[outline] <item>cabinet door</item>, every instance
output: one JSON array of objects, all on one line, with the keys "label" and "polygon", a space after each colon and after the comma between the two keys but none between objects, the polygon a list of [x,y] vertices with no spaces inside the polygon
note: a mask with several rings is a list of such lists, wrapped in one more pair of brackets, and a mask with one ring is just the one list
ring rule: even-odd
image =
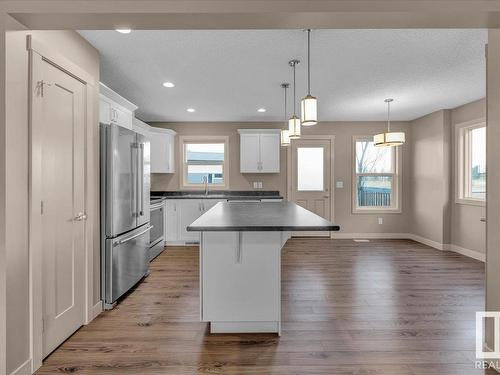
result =
[{"label": "cabinet door", "polygon": [[99,122],[105,124],[110,124],[111,122],[111,107],[110,103],[106,101],[101,98],[99,101]]},{"label": "cabinet door", "polygon": [[260,134],[260,151],[261,159],[260,172],[269,173],[280,173],[280,134]]},{"label": "cabinet door", "polygon": [[179,201],[179,235],[179,240],[187,242],[199,242],[200,237],[199,232],[189,232],[185,229],[188,226],[199,217],[200,217],[203,212],[202,208],[203,206],[203,201],[200,199],[184,199]]},{"label": "cabinet door", "polygon": [[260,134],[240,134],[240,173],[256,173],[260,172],[260,157],[259,153],[260,147]]},{"label": "cabinet door", "polygon": [[114,117],[113,122],[120,126],[124,127],[128,129],[132,129],[132,113],[129,111],[121,107],[117,106],[113,106]]},{"label": "cabinet door", "polygon": [[152,132],[150,138],[151,162],[151,173],[175,173],[174,162],[174,152],[173,148],[174,148],[173,136],[166,134],[159,134]]},{"label": "cabinet door", "polygon": [[165,214],[166,216],[164,221],[165,223],[165,234],[167,242],[172,242],[179,241],[178,234],[178,222],[179,218],[178,211],[178,200],[172,200],[168,199],[166,202],[166,207]]}]

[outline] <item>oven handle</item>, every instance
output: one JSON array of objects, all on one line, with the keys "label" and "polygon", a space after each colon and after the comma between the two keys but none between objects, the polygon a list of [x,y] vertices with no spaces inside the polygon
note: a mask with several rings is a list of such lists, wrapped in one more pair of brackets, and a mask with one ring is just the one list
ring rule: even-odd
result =
[{"label": "oven handle", "polygon": [[153,204],[150,205],[150,211],[161,209],[163,208],[163,202],[159,203]]}]

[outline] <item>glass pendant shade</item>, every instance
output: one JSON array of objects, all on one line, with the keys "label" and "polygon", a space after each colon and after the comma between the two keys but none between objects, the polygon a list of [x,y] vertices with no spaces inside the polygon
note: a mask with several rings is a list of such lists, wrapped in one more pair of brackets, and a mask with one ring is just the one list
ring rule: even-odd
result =
[{"label": "glass pendant shade", "polygon": [[317,124],[317,99],[309,94],[301,101],[301,122],[303,126],[312,126]]},{"label": "glass pendant shade", "polygon": [[301,134],[301,126],[300,119],[296,116],[295,115],[290,118],[288,122],[289,126],[289,138],[292,139],[299,139]]},{"label": "glass pendant shade", "polygon": [[281,130],[281,146],[285,146],[285,147],[290,145],[290,141],[289,130]]},{"label": "glass pendant shade", "polygon": [[405,143],[405,133],[403,132],[387,132],[385,133],[381,133],[374,136],[374,142],[375,146],[380,147],[384,147],[399,146]]}]

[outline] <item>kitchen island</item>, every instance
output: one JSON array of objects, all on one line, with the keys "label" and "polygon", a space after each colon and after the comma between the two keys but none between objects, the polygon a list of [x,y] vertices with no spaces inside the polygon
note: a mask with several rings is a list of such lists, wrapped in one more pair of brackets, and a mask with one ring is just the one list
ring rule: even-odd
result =
[{"label": "kitchen island", "polygon": [[187,231],[201,231],[200,256],[200,311],[201,321],[210,322],[210,333],[274,332],[281,334],[281,250],[291,231],[338,231],[340,227],[292,202],[223,202],[217,204],[188,226]]}]

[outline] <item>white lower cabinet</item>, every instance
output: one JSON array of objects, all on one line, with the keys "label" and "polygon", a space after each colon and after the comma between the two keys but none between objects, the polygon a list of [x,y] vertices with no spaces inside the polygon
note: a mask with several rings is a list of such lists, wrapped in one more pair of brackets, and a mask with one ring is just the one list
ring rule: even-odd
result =
[{"label": "white lower cabinet", "polygon": [[166,208],[164,212],[165,212],[165,219],[164,221],[166,226],[165,235],[165,241],[168,243],[174,243],[179,241],[178,226],[179,228],[178,221],[178,204],[179,200],[167,199],[165,201]]},{"label": "white lower cabinet", "polygon": [[169,244],[187,244],[200,241],[200,232],[189,232],[186,229],[190,224],[215,205],[216,204],[224,200],[210,199],[167,199],[166,202],[165,218],[166,228],[166,242]]},{"label": "white lower cabinet", "polygon": [[179,201],[178,221],[180,226],[179,230],[180,240],[186,242],[199,242],[200,236],[200,232],[189,232],[185,229],[188,226],[199,217],[200,217],[203,212],[202,207],[202,200],[196,199],[185,199]]}]

